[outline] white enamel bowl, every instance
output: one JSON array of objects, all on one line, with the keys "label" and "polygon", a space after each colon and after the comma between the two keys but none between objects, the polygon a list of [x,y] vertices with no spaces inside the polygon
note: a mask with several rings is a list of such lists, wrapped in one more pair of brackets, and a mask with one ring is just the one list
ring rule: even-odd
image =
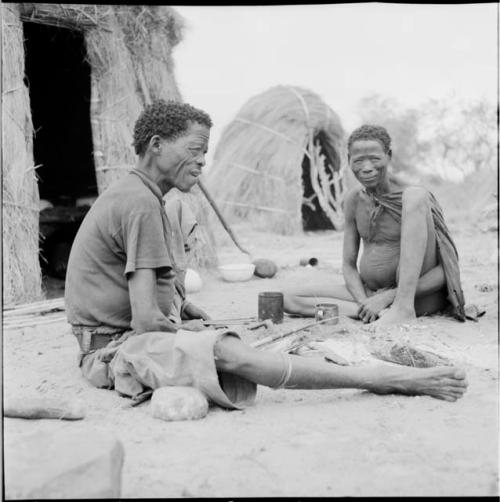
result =
[{"label": "white enamel bowl", "polygon": [[255,269],[255,265],[250,263],[242,263],[238,264],[230,264],[219,266],[218,268],[224,280],[231,282],[246,281],[250,279],[253,275]]}]

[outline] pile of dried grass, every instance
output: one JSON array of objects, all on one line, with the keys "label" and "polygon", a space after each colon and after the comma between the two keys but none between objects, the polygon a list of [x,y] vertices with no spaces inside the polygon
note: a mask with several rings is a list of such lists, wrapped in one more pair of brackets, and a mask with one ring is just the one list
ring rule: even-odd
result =
[{"label": "pile of dried grass", "polygon": [[303,88],[287,86],[277,86],[249,100],[223,132],[214,156],[214,164],[209,172],[208,184],[225,217],[232,221],[236,218],[250,220],[261,228],[285,234],[302,232],[302,205],[313,202],[304,200],[302,178],[302,163],[306,159],[315,198],[336,229],[343,227],[342,200],[344,192],[343,178],[345,162],[344,131],[336,114],[317,94]]},{"label": "pile of dried grass", "polygon": [[174,76],[174,64],[171,54],[171,50],[182,38],[184,23],[182,19],[173,9],[166,7],[151,6],[146,8],[137,6],[127,6],[125,7],[115,8],[116,18],[124,36],[123,40],[131,55],[134,71],[137,81],[136,86],[143,97],[143,102],[147,104],[153,97],[160,97],[167,99],[180,100],[180,96]]},{"label": "pile of dried grass", "polygon": [[3,35],[2,56],[2,102],[3,130],[2,169],[2,213],[3,294],[4,305],[38,299],[41,297],[41,274],[38,255],[38,237],[39,199],[35,168],[33,160],[33,133],[28,92],[23,82],[24,74],[23,29],[19,16],[18,6],[14,4],[3,4],[2,31]]}]

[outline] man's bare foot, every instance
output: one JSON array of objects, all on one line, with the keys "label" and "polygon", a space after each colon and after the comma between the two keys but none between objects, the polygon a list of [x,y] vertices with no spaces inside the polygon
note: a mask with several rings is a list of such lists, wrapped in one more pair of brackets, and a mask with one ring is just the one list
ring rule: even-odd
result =
[{"label": "man's bare foot", "polygon": [[410,395],[427,395],[452,402],[457,400],[465,393],[468,384],[464,370],[452,367],[441,367],[430,368],[388,367],[380,368],[379,378],[373,382],[373,388],[368,389],[373,392],[381,394],[394,393],[400,393]]},{"label": "man's bare foot", "polygon": [[416,314],[414,309],[402,309],[393,305],[388,309],[381,315],[377,321],[370,324],[375,327],[382,326],[386,326],[398,324],[402,324],[416,319]]}]

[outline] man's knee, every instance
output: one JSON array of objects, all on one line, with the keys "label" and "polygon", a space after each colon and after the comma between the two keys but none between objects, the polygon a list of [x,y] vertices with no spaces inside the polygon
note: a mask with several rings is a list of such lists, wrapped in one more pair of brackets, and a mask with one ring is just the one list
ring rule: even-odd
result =
[{"label": "man's knee", "polygon": [[402,200],[403,206],[403,211],[408,212],[418,211],[421,212],[427,212],[430,208],[430,201],[429,192],[425,188],[421,187],[409,187],[404,191]]},{"label": "man's knee", "polygon": [[248,351],[253,349],[236,337],[232,336],[225,336],[216,342],[214,349],[216,368],[222,371],[232,373],[238,373],[246,365],[248,365],[250,357],[249,356]]}]

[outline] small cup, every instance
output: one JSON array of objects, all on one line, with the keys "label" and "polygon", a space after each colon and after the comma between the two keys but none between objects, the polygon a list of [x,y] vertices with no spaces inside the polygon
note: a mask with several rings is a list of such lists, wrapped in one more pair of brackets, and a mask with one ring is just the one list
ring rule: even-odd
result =
[{"label": "small cup", "polygon": [[321,321],[324,319],[331,318],[331,320],[322,324],[326,325],[333,325],[338,324],[339,320],[339,312],[338,305],[333,303],[321,303],[315,305],[315,321]]},{"label": "small cup", "polygon": [[260,322],[268,319],[272,320],[275,325],[283,322],[284,312],[284,302],[283,293],[279,292],[260,292],[258,298],[258,318]]}]

